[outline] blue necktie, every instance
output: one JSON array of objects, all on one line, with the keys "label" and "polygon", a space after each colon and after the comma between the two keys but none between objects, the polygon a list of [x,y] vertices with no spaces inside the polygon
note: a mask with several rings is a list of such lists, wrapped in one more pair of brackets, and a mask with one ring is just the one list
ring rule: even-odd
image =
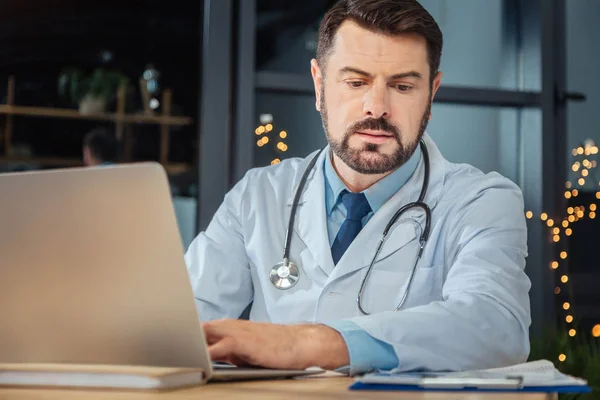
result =
[{"label": "blue necktie", "polygon": [[346,219],[340,228],[334,241],[331,248],[334,264],[337,264],[339,260],[362,228],[362,220],[371,210],[371,208],[364,194],[365,193],[352,193],[345,190],[340,195],[343,203],[347,210]]}]

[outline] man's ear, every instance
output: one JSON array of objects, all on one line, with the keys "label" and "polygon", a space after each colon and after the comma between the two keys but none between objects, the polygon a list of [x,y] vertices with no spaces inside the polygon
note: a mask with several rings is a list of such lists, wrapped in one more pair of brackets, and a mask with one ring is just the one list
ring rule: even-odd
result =
[{"label": "man's ear", "polygon": [[[438,71],[432,83],[432,87],[431,102],[432,100],[432,103],[436,93],[439,88],[441,83],[442,75],[443,75],[441,71]],[[430,121],[432,117],[431,112],[428,118],[429,118]]]},{"label": "man's ear", "polygon": [[316,100],[315,104],[317,111],[321,111],[321,96],[320,96],[322,88],[323,82],[323,78],[321,69],[316,59],[311,59],[311,75],[312,75],[315,92],[315,96]]}]

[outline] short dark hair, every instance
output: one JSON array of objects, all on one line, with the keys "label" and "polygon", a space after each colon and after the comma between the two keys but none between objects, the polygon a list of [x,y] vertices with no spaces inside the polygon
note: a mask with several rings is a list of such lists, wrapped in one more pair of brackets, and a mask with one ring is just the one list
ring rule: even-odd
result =
[{"label": "short dark hair", "polygon": [[424,7],[416,0],[340,0],[329,9],[320,24],[317,50],[317,60],[323,71],[327,60],[331,53],[337,31],[344,21],[349,20],[370,31],[387,35],[394,36],[406,33],[414,33],[422,36],[427,40],[428,54],[428,60],[430,68],[430,78],[431,82],[439,69],[443,44],[443,35],[436,21]]},{"label": "short dark hair", "polygon": [[84,146],[88,148],[94,157],[99,160],[106,162],[113,162],[117,161],[118,155],[118,142],[112,133],[108,129],[101,127],[94,129],[87,134],[86,135],[83,142]]}]

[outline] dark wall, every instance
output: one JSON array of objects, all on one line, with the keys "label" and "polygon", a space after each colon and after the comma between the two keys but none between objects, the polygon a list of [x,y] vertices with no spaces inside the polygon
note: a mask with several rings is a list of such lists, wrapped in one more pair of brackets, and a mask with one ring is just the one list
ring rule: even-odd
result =
[{"label": "dark wall", "polygon": [[[142,109],[137,83],[146,66],[151,62],[161,73],[160,82],[163,87],[170,87],[173,91],[173,113],[197,117],[200,62],[202,3],[177,0],[167,1],[116,1],[88,2],[68,0],[25,2],[14,0],[6,0],[0,6],[0,77],[0,99],[6,103],[6,80],[11,73],[17,79],[16,104],[22,105],[77,108],[75,104],[58,96],[57,81],[59,73],[67,66],[76,66],[88,70],[101,66],[122,71],[129,77],[133,89],[127,98],[127,112],[136,112]],[[96,126],[96,122],[50,119],[42,119],[19,117],[14,120],[14,142],[29,145],[36,155],[68,157],[80,157],[81,138],[86,131]],[[192,162],[195,153],[193,147],[196,130],[195,126],[173,129],[170,157],[173,161]],[[155,126],[136,126],[134,130],[137,139],[134,154],[141,159],[155,159],[158,155],[159,128]],[[114,102],[109,109],[114,110]]]}]

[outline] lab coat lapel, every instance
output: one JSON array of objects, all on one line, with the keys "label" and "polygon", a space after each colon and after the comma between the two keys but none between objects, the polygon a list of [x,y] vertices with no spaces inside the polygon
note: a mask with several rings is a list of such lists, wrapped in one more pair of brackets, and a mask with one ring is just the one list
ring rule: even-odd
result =
[{"label": "lab coat lapel", "polygon": [[[325,155],[328,147],[321,154],[307,180],[296,211],[295,232],[305,244],[320,268],[328,275],[333,271],[334,267],[329,241],[327,223],[327,218],[325,206],[325,189],[323,165]],[[302,163],[301,170],[298,171],[297,178],[294,186],[294,190],[287,202],[288,207],[292,207],[294,195],[302,174],[308,163]],[[312,159],[312,155],[307,158]]]},{"label": "lab coat lapel", "polygon": [[[418,199],[425,176],[424,157],[422,157],[416,171],[406,184],[385,203],[363,228],[337,264],[329,279],[330,282],[368,266],[371,262],[385,227],[396,212],[403,206]],[[396,222],[391,229],[378,257],[376,264],[414,241],[418,241],[421,233],[425,226],[425,212],[420,208],[412,208],[404,213]],[[424,138],[429,153],[430,163],[430,175],[428,188],[425,197],[425,202],[430,208],[433,214],[444,184],[445,170],[445,160],[429,136],[425,133]]]}]

